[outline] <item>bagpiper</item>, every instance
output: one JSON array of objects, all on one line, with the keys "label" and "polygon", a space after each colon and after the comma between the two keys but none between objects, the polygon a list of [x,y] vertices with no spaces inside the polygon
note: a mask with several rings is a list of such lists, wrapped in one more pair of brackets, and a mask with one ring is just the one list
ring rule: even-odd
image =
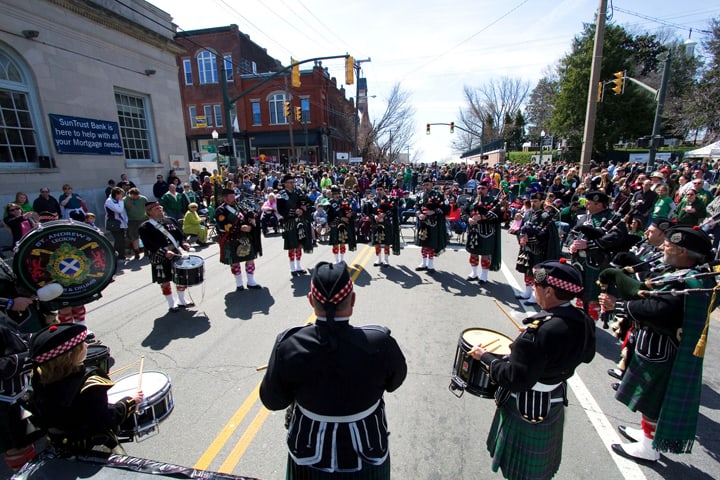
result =
[{"label": "bagpiper", "polygon": [[442,252],[447,244],[447,232],[445,222],[446,207],[442,193],[435,189],[431,178],[423,178],[423,191],[418,202],[417,209],[418,225],[416,235],[416,244],[421,247],[421,264],[414,269],[418,271],[425,271],[430,274],[435,273],[434,262],[434,257]]},{"label": "bagpiper", "polygon": [[[501,263],[501,246],[499,225],[503,218],[503,212],[499,203],[495,198],[488,194],[488,182],[483,182],[478,185],[476,197],[466,205],[462,219],[468,225],[466,241],[466,251],[470,254],[469,261],[471,268],[470,276],[466,277],[468,281],[477,281],[482,284],[488,282],[488,270],[499,271]],[[481,275],[478,277],[478,264],[482,270]]]},{"label": "bagpiper", "polygon": [[[371,235],[371,245],[373,245],[375,250],[376,260],[373,266],[390,266],[389,259],[391,248],[393,255],[400,255],[400,237],[398,217],[398,208],[397,199],[386,195],[385,187],[378,185],[376,188],[376,194],[372,205],[375,211],[369,216],[372,220]],[[381,251],[384,255],[384,259],[381,261]]]},{"label": "bagpiper", "polygon": [[312,233],[311,229],[313,208],[310,199],[300,190],[296,189],[294,175],[287,174],[282,178],[283,188],[277,196],[278,213],[282,216],[284,247],[288,252],[291,273],[293,277],[307,274],[306,270],[301,267],[301,260],[303,252],[312,254],[313,248]]},{"label": "bagpiper", "polygon": [[332,247],[332,252],[335,258],[335,263],[345,262],[344,257],[347,250],[355,251],[357,246],[355,232],[355,215],[348,200],[341,197],[341,188],[333,184],[331,187],[331,199],[327,207],[327,219],[330,226],[329,243]]}]

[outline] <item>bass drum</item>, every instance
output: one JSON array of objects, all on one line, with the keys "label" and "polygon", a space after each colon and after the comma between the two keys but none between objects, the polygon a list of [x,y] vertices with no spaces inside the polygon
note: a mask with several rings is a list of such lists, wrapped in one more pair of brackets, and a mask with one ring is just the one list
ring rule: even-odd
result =
[{"label": "bass drum", "polygon": [[20,285],[33,292],[50,283],[59,283],[63,288],[63,294],[51,302],[54,306],[61,307],[86,303],[100,297],[100,292],[106,288],[115,273],[117,262],[113,245],[102,234],[83,223],[70,220],[59,220],[39,224],[37,228],[27,233],[19,242],[13,261],[13,269]]}]

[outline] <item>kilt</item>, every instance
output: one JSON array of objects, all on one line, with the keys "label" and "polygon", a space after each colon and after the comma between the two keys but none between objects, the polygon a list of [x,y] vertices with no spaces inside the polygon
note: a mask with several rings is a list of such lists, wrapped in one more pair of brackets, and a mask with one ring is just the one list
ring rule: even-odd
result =
[{"label": "kilt", "polygon": [[355,235],[353,222],[351,219],[349,224],[340,223],[340,224],[331,226],[328,241],[329,245],[336,245],[343,244],[356,245]]},{"label": "kilt", "polygon": [[[255,260],[258,257],[256,249],[253,244],[252,239],[249,234],[240,234],[239,238],[232,239],[222,242],[220,259],[221,263],[228,265]],[[238,254],[238,247],[241,243],[242,242],[247,253],[242,256]]]},{"label": "kilt", "polygon": [[630,363],[614,397],[633,411],[639,411],[651,419],[658,420],[673,366],[673,358],[663,362],[649,361],[636,353],[632,355]]},{"label": "kilt", "polygon": [[305,253],[312,253],[313,248],[312,243],[311,223],[304,218],[298,219],[294,217],[283,220],[283,230],[282,234],[284,242],[283,246],[284,250],[292,250],[298,248],[302,248]]},{"label": "kilt", "polygon": [[546,419],[540,423],[532,424],[522,418],[519,412],[514,398],[510,398],[502,406],[497,408],[487,440],[487,448],[492,458],[492,471],[497,472],[500,468],[504,477],[511,480],[539,480],[551,478],[558,470],[561,462],[564,420],[564,407],[562,403],[556,403],[551,407]]},{"label": "kilt", "polygon": [[469,227],[467,231],[466,250],[468,253],[478,255],[493,255],[497,254],[496,244],[498,243],[498,238],[499,232],[496,231],[488,236],[481,236],[477,228],[478,227]]},{"label": "kilt", "polygon": [[164,259],[159,263],[155,263],[155,257],[151,263],[152,269],[151,267],[152,282],[160,284],[172,281],[172,265],[171,260]]},{"label": "kilt", "polygon": [[297,465],[292,458],[288,456],[286,475],[286,480],[390,480],[391,464],[389,455],[383,464],[377,466],[364,463],[362,471],[343,473],[335,472],[331,473],[305,466]]}]

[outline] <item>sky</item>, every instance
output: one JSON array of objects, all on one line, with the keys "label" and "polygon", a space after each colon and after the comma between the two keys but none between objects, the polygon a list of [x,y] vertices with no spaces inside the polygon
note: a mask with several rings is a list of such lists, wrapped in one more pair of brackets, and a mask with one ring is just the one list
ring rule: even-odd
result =
[{"label": "sky", "polygon": [[[185,0],[147,0],[171,15],[179,30],[190,30],[238,24],[239,29],[284,65],[289,65],[291,57],[297,60],[350,53],[356,60],[371,60],[362,64],[361,76],[367,77],[368,88],[370,120],[378,118],[385,110],[386,100],[395,84],[410,93],[417,127],[410,145],[410,156],[415,161],[446,161],[460,157],[451,147],[453,136],[445,126],[432,126],[430,136],[425,133],[426,123],[458,123],[459,111],[466,105],[463,94],[464,87],[477,88],[492,80],[507,77],[529,82],[531,88],[569,52],[573,38],[582,32],[583,24],[593,22],[599,5],[599,0],[414,0]],[[668,31],[680,38],[701,41],[711,18],[720,18],[720,4],[715,0],[686,0],[679,2],[664,0],[608,0],[608,23],[620,25],[634,33]],[[344,62],[340,59],[322,62],[341,85],[344,80]],[[355,85],[346,86],[348,98],[355,95]]]}]

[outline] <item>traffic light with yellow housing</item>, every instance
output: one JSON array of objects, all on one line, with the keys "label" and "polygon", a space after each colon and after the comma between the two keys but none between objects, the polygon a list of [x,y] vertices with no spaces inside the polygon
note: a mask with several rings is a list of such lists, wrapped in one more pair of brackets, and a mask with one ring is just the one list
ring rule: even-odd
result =
[{"label": "traffic light with yellow housing", "polygon": [[455,129],[455,125],[454,122],[450,122],[450,133],[453,134]]},{"label": "traffic light with yellow housing", "polygon": [[303,121],[302,120],[302,108],[298,106],[296,107],[295,108],[295,119],[299,122]]},{"label": "traffic light with yellow housing", "polygon": [[297,88],[301,86],[299,66],[299,64],[296,64],[293,58],[291,56],[291,63],[292,67],[291,72],[291,81],[292,87]]},{"label": "traffic light with yellow housing", "polygon": [[286,101],[283,103],[284,109],[284,114],[285,118],[289,118],[290,116],[290,102]]},{"label": "traffic light with yellow housing", "polygon": [[351,56],[347,56],[345,60],[345,69],[346,79],[345,84],[350,85],[354,83],[354,69],[355,67],[354,62],[354,58]]},{"label": "traffic light with yellow housing", "polygon": [[616,96],[617,95],[624,93],[624,85],[625,71],[620,71],[613,74],[615,78],[611,82],[614,86],[613,85],[612,90]]},{"label": "traffic light with yellow housing", "polygon": [[426,134],[429,135],[430,135],[431,132],[430,127],[431,127],[429,123],[427,123],[426,126]]}]

